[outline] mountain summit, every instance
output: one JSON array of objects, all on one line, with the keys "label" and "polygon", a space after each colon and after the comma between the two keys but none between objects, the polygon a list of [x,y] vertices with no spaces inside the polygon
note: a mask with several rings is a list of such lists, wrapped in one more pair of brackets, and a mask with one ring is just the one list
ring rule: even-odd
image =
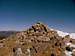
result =
[{"label": "mountain summit", "polygon": [[[35,23],[37,24],[32,25],[31,29],[32,27],[32,30],[33,28],[36,33],[36,31],[41,32],[47,32],[48,31],[48,27],[44,24],[40,22]],[[29,29],[30,29],[30,28],[29,28]]]},{"label": "mountain summit", "polygon": [[[69,36],[66,36],[62,38],[62,36],[60,36],[56,30],[49,29],[48,26],[42,23],[39,22],[35,24],[31,26],[31,27],[24,31],[22,31],[16,34],[12,35],[9,37],[5,39],[0,40],[0,56],[67,56],[66,47],[68,51],[69,49],[70,51],[71,47],[67,47],[67,44],[70,42],[72,42],[74,43],[75,40],[73,39],[74,40],[72,41],[72,39],[69,38]],[[71,46],[73,46],[72,44]]]}]

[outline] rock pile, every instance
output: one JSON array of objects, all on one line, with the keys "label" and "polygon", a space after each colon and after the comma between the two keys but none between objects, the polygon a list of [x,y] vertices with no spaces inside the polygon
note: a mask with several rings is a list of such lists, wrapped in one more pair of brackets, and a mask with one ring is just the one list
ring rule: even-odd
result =
[{"label": "rock pile", "polygon": [[1,40],[0,43],[0,56],[66,56],[65,50],[66,50],[67,45],[65,44],[66,40],[64,40],[68,38],[63,38],[57,34],[57,32],[48,28],[47,26],[42,23],[39,23],[38,21],[38,23],[32,26],[30,27],[32,28],[30,28],[25,31],[20,32],[15,35],[12,36],[4,40]]},{"label": "rock pile", "polygon": [[[64,45],[65,43],[62,41],[62,38],[60,36],[58,36],[57,32],[49,29],[47,26],[41,23],[38,23],[32,26],[31,28],[28,29],[27,31],[24,31],[18,34],[18,39],[19,39],[19,41],[20,41],[21,45],[25,45],[26,44],[28,45],[28,47],[27,47],[28,49],[27,50],[29,49],[31,54],[31,56],[50,56],[50,55],[62,56],[66,54],[64,53]],[[24,51],[24,52],[26,52]],[[29,46],[30,46],[30,47]],[[29,48],[28,47],[29,47]],[[25,48],[26,49],[26,48]],[[24,54],[25,54],[25,53]]]}]

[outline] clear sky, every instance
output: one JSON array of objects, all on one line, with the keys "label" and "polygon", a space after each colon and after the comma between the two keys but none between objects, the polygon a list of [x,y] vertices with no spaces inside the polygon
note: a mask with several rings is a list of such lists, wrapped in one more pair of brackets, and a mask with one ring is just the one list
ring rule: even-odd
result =
[{"label": "clear sky", "polygon": [[0,31],[5,30],[21,30],[28,27],[38,21],[40,21],[44,23],[48,24],[48,26],[56,29],[68,32],[75,32],[75,0],[0,0]]}]

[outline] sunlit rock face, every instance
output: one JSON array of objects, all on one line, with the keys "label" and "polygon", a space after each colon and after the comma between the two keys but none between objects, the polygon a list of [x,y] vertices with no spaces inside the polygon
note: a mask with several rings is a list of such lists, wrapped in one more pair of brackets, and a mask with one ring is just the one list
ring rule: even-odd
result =
[{"label": "sunlit rock face", "polygon": [[[73,42],[74,44],[74,39],[70,39],[70,38],[69,34],[68,36],[64,36],[62,39],[62,35],[61,37],[56,30],[49,29],[48,26],[40,22],[37,23],[33,25],[29,28],[27,30],[23,31],[20,32],[7,38],[3,40],[0,40],[0,56],[66,56],[69,54],[66,54],[70,52],[67,50],[71,48],[73,50],[69,51],[73,54],[70,55],[74,55],[74,51],[72,47],[74,47],[73,44],[74,46]],[[68,46],[69,48],[66,50],[66,49]],[[67,44],[70,43],[72,44]]]}]

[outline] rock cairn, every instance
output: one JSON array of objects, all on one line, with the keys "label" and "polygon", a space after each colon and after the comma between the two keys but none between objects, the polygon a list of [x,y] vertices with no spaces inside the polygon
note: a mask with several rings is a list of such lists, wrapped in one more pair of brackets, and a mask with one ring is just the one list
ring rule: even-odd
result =
[{"label": "rock cairn", "polygon": [[[18,38],[21,45],[22,47],[23,45],[28,46],[27,48],[25,47],[22,49],[25,50],[23,49],[27,50],[25,49],[30,50],[30,54],[29,52],[30,55],[28,56],[32,55],[30,56],[54,56],[52,55],[57,56],[65,56],[64,49],[65,51],[65,45],[63,44],[65,44],[60,36],[58,36],[57,32],[53,30],[51,30],[48,28],[49,27],[42,23],[38,23],[36,24],[32,26],[30,26],[32,27],[26,30],[28,31],[24,31],[22,32],[17,34],[18,37],[16,38]],[[24,55],[26,51],[23,51]]]},{"label": "rock cairn", "polygon": [[65,40],[66,42],[65,38],[63,38],[57,34],[58,33],[54,30],[49,29],[48,26],[42,23],[39,22],[33,25],[28,29],[24,31],[20,32],[15,35],[13,35],[8,38],[4,40],[0,40],[0,56],[66,56],[65,51],[67,46],[65,44]]}]

